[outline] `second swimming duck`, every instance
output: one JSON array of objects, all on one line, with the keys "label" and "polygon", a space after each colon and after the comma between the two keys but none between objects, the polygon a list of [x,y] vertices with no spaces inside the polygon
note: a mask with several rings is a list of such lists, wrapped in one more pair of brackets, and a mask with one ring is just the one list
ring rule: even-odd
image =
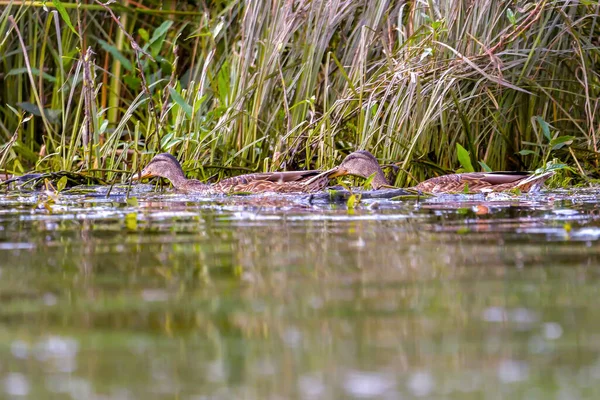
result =
[{"label": "second swimming duck", "polygon": [[496,172],[480,173],[475,172],[471,173],[465,173],[444,175],[428,179],[411,188],[432,194],[447,193],[461,193],[466,191],[469,193],[475,193],[498,192],[517,189],[524,193],[531,191],[537,191],[549,177],[553,175],[553,172],[548,172],[537,175],[525,172]]},{"label": "second swimming duck", "polygon": [[[475,172],[443,175],[426,180],[408,189],[417,190],[433,194],[450,193],[461,193],[465,191],[472,193],[496,192],[517,189],[524,193],[538,190],[548,178],[552,176],[554,172],[547,172],[538,175],[525,172],[499,172],[479,173]],[[349,174],[361,176],[365,178],[376,172],[373,182],[374,189],[389,185],[375,157],[367,151],[358,151],[349,155],[338,168],[338,174],[343,175]],[[351,170],[347,170],[345,166],[352,166]],[[360,162],[353,163],[354,159]]]}]

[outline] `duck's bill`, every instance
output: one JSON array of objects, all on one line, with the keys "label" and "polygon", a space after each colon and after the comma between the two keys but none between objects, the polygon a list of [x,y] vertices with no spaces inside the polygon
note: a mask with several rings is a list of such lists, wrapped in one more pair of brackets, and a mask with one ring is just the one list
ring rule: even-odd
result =
[{"label": "duck's bill", "polygon": [[143,179],[150,178],[154,176],[150,173],[143,171],[142,171],[139,173],[133,174],[131,178],[129,179],[132,181],[139,181]]},{"label": "duck's bill", "polygon": [[325,172],[330,179],[334,178],[347,175],[347,170],[343,168],[337,167],[335,167],[331,169]]}]

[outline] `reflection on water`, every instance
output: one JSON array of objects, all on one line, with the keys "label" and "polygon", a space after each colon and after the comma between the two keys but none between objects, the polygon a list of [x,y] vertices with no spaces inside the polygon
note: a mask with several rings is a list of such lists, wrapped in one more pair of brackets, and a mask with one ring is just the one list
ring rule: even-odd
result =
[{"label": "reflection on water", "polygon": [[371,201],[352,211],[341,205],[314,205],[305,199],[255,196],[208,199],[169,194],[138,193],[139,205],[127,205],[123,196],[61,195],[50,205],[42,194],[0,196],[0,398],[134,399],[175,398],[188,399],[269,399],[528,398],[597,398],[600,394],[600,309],[596,305],[600,292],[600,216],[595,191],[547,193],[543,196],[517,199],[506,196],[450,196],[422,201]]}]

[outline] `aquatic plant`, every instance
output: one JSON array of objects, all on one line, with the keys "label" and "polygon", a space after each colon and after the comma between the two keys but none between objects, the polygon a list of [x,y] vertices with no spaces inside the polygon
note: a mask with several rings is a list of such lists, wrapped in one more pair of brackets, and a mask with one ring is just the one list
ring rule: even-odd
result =
[{"label": "aquatic plant", "polygon": [[[597,1],[543,0],[538,2],[499,0],[394,1],[388,0],[213,1],[198,7],[189,3],[144,1],[130,7],[117,3],[22,2],[0,0],[0,54],[0,140],[11,145],[3,147],[2,166],[10,172],[61,170],[86,172],[110,181],[125,179],[125,171],[139,170],[156,153],[166,151],[177,154],[185,169],[201,179],[220,178],[238,171],[247,171],[331,167],[354,149],[368,149],[384,162],[395,163],[401,170],[394,184],[404,186],[461,167],[456,144],[461,144],[474,167],[488,166],[494,170],[535,169],[553,157],[591,176],[598,176],[598,129],[600,125],[599,8]],[[558,137],[569,138],[570,146],[550,145]],[[26,113],[35,116],[18,129]],[[548,138],[544,132],[547,126],[558,135]]]}]

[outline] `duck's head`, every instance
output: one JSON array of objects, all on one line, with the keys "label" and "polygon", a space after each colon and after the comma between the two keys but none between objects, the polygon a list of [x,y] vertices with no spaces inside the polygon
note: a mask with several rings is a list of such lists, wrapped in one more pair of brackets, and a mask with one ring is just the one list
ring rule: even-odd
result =
[{"label": "duck's head", "polygon": [[371,186],[376,190],[389,185],[389,184],[376,158],[369,152],[365,150],[361,150],[352,153],[347,156],[337,168],[335,173],[331,177],[347,175],[352,175],[362,177],[366,179],[375,174],[371,182]]},{"label": "duck's head", "polygon": [[137,180],[154,177],[160,177],[168,179],[172,182],[175,182],[181,179],[185,179],[184,173],[177,159],[169,153],[162,153],[155,156],[140,173],[133,176],[132,179]]}]

